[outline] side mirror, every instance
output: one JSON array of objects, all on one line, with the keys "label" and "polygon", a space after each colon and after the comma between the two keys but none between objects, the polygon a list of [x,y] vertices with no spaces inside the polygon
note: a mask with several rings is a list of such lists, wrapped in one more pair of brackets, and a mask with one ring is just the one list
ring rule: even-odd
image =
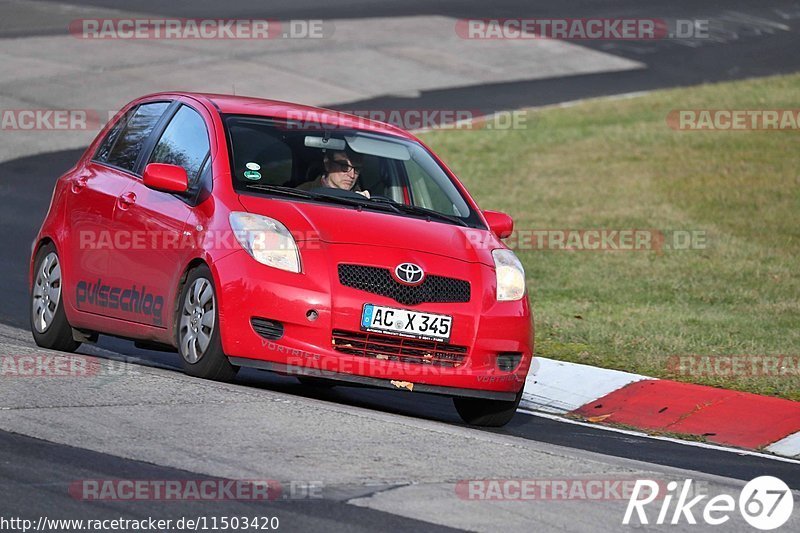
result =
[{"label": "side mirror", "polygon": [[188,189],[188,179],[187,174],[184,168],[176,165],[157,163],[150,163],[145,168],[143,176],[144,185],[151,189],[167,192],[176,193],[185,193]]},{"label": "side mirror", "polygon": [[511,216],[501,212],[488,210],[484,210],[483,214],[489,226],[489,228],[498,238],[503,239],[508,237],[512,234],[514,226],[514,222]]}]

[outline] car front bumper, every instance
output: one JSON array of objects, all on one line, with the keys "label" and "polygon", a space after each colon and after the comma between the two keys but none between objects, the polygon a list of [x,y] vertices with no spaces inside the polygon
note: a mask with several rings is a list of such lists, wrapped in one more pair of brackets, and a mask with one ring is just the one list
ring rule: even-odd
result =
[{"label": "car front bumper", "polygon": [[[523,386],[532,361],[533,329],[527,297],[517,302],[496,302],[494,295],[494,270],[486,265],[458,261],[442,257],[396,249],[319,243],[321,251],[303,254],[303,274],[290,273],[261,265],[242,250],[217,261],[212,268],[218,284],[219,309],[223,349],[234,364],[270,370],[288,374],[321,377],[363,385],[445,394],[511,400]],[[465,357],[456,364],[442,366],[425,362],[407,362],[409,358],[378,356],[366,348],[360,356],[342,352],[342,340],[334,341],[334,332],[367,336],[360,328],[362,307],[366,303],[453,316],[453,326],[448,345],[465,348]],[[414,260],[429,271],[471,281],[471,301],[463,303],[425,303],[414,306],[405,306],[390,298],[340,285],[336,265],[342,262],[384,266],[396,264]],[[281,323],[280,336],[259,334],[250,322],[254,317]],[[497,357],[503,354],[519,354],[519,363],[513,368],[501,370]]]}]

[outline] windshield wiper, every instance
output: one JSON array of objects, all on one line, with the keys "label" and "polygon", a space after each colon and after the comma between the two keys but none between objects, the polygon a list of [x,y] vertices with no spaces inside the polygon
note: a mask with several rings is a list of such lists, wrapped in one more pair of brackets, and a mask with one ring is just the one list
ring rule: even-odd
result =
[{"label": "windshield wiper", "polygon": [[469,225],[463,220],[457,217],[449,215],[423,207],[397,202],[388,198],[381,197],[371,198],[371,202],[375,202],[392,207],[397,211],[409,214],[413,214],[430,218],[435,218],[453,223],[454,224],[469,227]]},{"label": "windshield wiper", "polygon": [[244,183],[245,187],[253,189],[261,190],[266,192],[270,192],[303,198],[315,199],[319,197],[317,194],[307,191],[290,187],[252,183]]},{"label": "windshield wiper", "polygon": [[245,183],[245,187],[269,192],[307,199],[311,199],[363,208],[383,208],[383,210],[391,210],[399,214],[409,214],[442,220],[458,225],[469,227],[468,223],[457,217],[448,215],[422,207],[405,204],[384,197],[366,198],[361,199],[330,195],[322,193],[307,191],[290,187],[252,183]]},{"label": "windshield wiper", "polygon": [[382,204],[376,205],[365,198],[361,199],[330,195],[318,192],[314,192],[283,186],[249,183],[244,185],[249,188],[307,199],[311,199],[351,206],[360,208],[369,207],[387,208],[399,213],[403,212],[390,204]]}]

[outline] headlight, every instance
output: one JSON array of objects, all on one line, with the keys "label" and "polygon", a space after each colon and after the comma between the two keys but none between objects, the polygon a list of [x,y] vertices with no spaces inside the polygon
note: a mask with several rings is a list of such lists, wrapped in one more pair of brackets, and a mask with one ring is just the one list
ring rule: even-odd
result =
[{"label": "headlight", "polygon": [[300,256],[295,240],[287,228],[280,222],[269,217],[243,212],[232,212],[229,217],[230,224],[239,243],[255,260],[265,265],[295,273],[300,273]]},{"label": "headlight", "polygon": [[524,296],[526,287],[524,270],[522,264],[513,252],[507,249],[495,249],[492,252],[496,270],[497,290],[496,296],[498,301],[514,301],[519,300]]}]

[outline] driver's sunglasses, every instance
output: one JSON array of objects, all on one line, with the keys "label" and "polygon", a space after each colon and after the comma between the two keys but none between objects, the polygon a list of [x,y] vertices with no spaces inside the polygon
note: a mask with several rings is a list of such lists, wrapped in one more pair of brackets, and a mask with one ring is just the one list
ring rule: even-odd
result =
[{"label": "driver's sunglasses", "polygon": [[331,162],[338,166],[341,170],[340,171],[348,174],[352,169],[356,174],[360,174],[362,170],[362,166],[354,166],[347,163],[341,160],[332,159]]}]

